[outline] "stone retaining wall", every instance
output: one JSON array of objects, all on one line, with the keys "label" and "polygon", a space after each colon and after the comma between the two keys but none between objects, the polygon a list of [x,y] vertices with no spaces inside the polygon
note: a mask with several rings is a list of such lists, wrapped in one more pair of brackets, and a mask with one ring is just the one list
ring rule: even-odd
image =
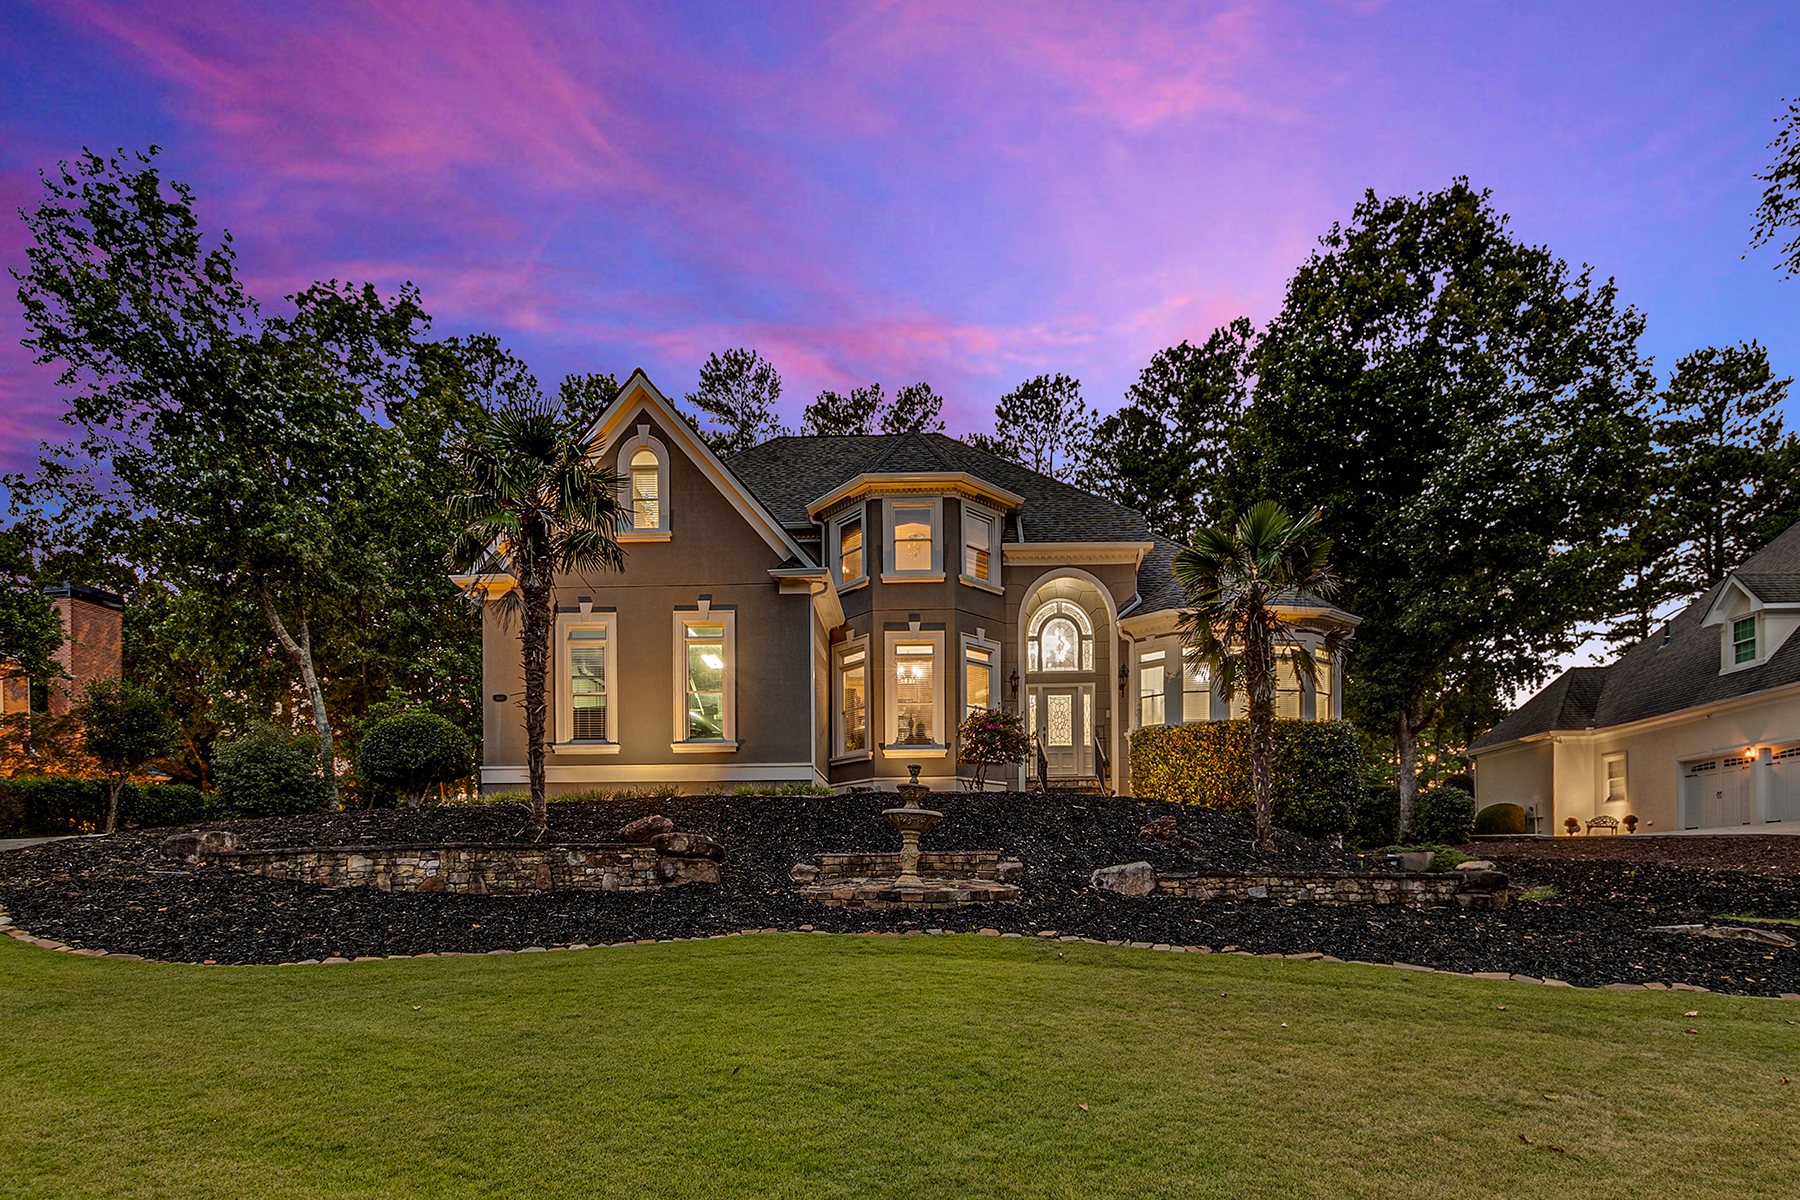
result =
[{"label": "stone retaining wall", "polygon": [[[920,852],[918,868],[920,875],[954,879],[995,880],[1003,854],[996,850],[962,852],[926,851]],[[817,855],[820,878],[893,878],[899,874],[900,855],[896,853],[847,852]]]},{"label": "stone retaining wall", "polygon": [[1455,904],[1461,881],[1453,872],[1435,873],[1384,873],[1380,875],[1323,873],[1283,875],[1205,873],[1159,876],[1156,887],[1160,892],[1203,900],[1268,900],[1287,904],[1307,902],[1325,905],[1399,905],[1418,908]]},{"label": "stone retaining wall", "polygon": [[642,891],[664,886],[658,870],[659,854],[650,845],[596,844],[533,845],[507,844],[451,844],[243,850],[208,853],[205,857],[231,867],[278,879],[288,879],[329,887],[372,887],[391,892],[454,892],[472,894],[524,894],[563,889]]}]

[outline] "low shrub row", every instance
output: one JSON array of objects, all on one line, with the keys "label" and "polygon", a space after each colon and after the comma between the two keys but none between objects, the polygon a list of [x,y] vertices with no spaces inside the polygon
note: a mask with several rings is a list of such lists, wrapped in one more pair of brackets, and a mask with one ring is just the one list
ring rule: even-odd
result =
[{"label": "low shrub row", "polygon": [[[1130,746],[1133,791],[1141,798],[1201,805],[1243,815],[1254,815],[1247,720],[1145,727],[1132,734]],[[1348,722],[1275,721],[1275,787],[1273,820],[1278,827],[1320,838],[1349,830],[1362,798],[1363,759],[1357,730]]]},{"label": "low shrub row", "polygon": [[[0,833],[50,835],[93,832],[105,827],[108,787],[104,780],[69,778],[15,778],[0,784],[13,797],[13,805],[0,805]],[[120,796],[119,825],[158,827],[225,819],[233,814],[227,812],[215,793],[206,793],[190,784],[126,784]]]}]

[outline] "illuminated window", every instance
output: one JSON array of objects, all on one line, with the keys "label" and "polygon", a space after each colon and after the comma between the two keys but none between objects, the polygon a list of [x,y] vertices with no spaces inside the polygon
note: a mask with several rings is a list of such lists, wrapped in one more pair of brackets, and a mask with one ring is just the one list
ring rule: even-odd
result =
[{"label": "illuminated window", "polygon": [[640,449],[633,454],[631,464],[632,527],[639,530],[652,530],[661,528],[660,478],[660,465],[656,455],[648,449]]},{"label": "illuminated window", "polygon": [[1189,653],[1184,657],[1183,684],[1183,702],[1182,721],[1187,722],[1200,722],[1211,720],[1211,700],[1210,667],[1198,654]]},{"label": "illuminated window", "polygon": [[1093,648],[1092,627],[1085,613],[1076,605],[1063,601],[1056,601],[1043,607],[1033,618],[1028,645],[1028,670],[1035,672],[1093,671]]},{"label": "illuminated window", "polygon": [[867,645],[864,641],[841,653],[838,675],[836,756],[862,754],[868,751],[867,698],[868,664]]},{"label": "illuminated window", "polygon": [[836,524],[837,544],[838,581],[840,586],[863,580],[865,573],[863,518],[860,511],[855,515],[842,519]]},{"label": "illuminated window", "polygon": [[894,582],[919,581],[941,581],[944,568],[940,531],[942,527],[942,499],[937,497],[903,498],[884,500],[885,525],[887,536],[884,579]]},{"label": "illuminated window", "polygon": [[962,507],[964,551],[963,576],[965,580],[996,584],[1000,582],[998,550],[1000,523],[1000,516],[965,500]]},{"label": "illuminated window", "polygon": [[1166,705],[1165,665],[1166,653],[1163,649],[1142,653],[1139,660],[1139,724],[1144,727],[1165,725]]},{"label": "illuminated window", "polygon": [[1333,700],[1333,673],[1334,667],[1333,656],[1323,649],[1315,651],[1314,700],[1314,719],[1318,721],[1328,721],[1334,719],[1332,704]]},{"label": "illuminated window", "polygon": [[617,687],[615,619],[611,612],[557,614],[554,669],[558,682],[553,691],[554,740],[558,747],[591,752],[617,751]]},{"label": "illuminated window", "polygon": [[891,744],[903,746],[929,746],[938,744],[936,692],[936,646],[928,643],[902,643],[894,646],[894,677],[896,722]]},{"label": "illuminated window", "polygon": [[623,541],[668,541],[670,530],[668,505],[669,499],[669,456],[663,444],[649,433],[648,424],[638,426],[637,436],[626,440],[619,447],[617,468],[622,490],[618,538]]},{"label": "illuminated window", "polygon": [[998,648],[989,644],[976,643],[964,638],[964,681],[963,688],[965,716],[997,707],[993,694],[994,673],[997,662]]},{"label": "illuminated window", "polygon": [[675,727],[676,743],[708,743],[735,742],[735,613],[730,611],[710,611],[699,613],[688,612],[676,614],[677,713]]}]

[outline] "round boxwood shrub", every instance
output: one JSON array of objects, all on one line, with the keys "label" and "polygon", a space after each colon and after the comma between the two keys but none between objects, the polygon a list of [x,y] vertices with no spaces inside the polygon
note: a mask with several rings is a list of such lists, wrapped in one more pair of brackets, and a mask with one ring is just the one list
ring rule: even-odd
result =
[{"label": "round boxwood shrub", "polygon": [[1516,835],[1525,833],[1527,815],[1524,807],[1510,802],[1484,806],[1476,814],[1473,831],[1478,835]]},{"label": "round boxwood shrub", "polygon": [[216,790],[224,814],[230,817],[262,817],[316,811],[324,807],[325,791],[317,749],[308,739],[298,738],[267,724],[258,724],[242,737],[216,750],[213,761]]},{"label": "round boxwood shrub", "polygon": [[1405,834],[1407,842],[1451,845],[1466,842],[1471,835],[1474,813],[1474,797],[1468,792],[1456,786],[1441,786],[1436,788],[1421,788],[1416,796],[1413,825]]},{"label": "round boxwood shrub", "polygon": [[355,760],[358,779],[377,794],[397,794],[411,808],[418,808],[433,787],[467,778],[473,771],[472,748],[468,736],[450,721],[430,712],[408,712],[374,721],[364,729]]},{"label": "round boxwood shrub", "polygon": [[[1132,788],[1139,798],[1195,804],[1244,815],[1254,815],[1247,720],[1142,727],[1130,737]],[[1275,721],[1273,820],[1276,826],[1316,838],[1347,830],[1361,798],[1363,764],[1360,742],[1354,726],[1347,722],[1314,722],[1284,719]]]}]

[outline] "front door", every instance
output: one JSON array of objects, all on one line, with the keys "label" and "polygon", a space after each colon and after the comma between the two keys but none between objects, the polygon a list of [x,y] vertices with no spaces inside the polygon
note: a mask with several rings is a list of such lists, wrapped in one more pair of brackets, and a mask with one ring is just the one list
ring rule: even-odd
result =
[{"label": "front door", "polygon": [[1056,778],[1092,775],[1092,689],[1084,685],[1035,687],[1031,698],[1032,724],[1043,747],[1050,775]]}]

